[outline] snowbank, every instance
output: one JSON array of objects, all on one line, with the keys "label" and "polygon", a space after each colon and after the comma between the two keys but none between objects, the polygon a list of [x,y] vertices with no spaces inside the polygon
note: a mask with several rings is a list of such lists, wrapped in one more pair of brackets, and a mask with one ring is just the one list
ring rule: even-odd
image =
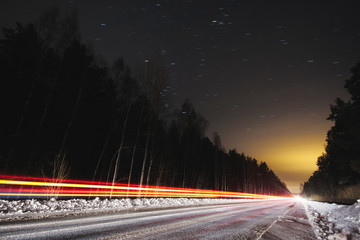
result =
[{"label": "snowbank", "polygon": [[92,212],[116,211],[134,208],[159,208],[163,207],[186,206],[199,205],[216,204],[237,202],[244,201],[255,201],[257,200],[243,199],[206,199],[184,198],[154,198],[126,199],[101,199],[97,198],[88,200],[83,199],[57,200],[53,198],[49,200],[37,200],[33,199],[21,200],[15,200],[11,201],[7,200],[0,200],[0,221],[30,218],[38,218],[47,217],[51,215],[65,215]]},{"label": "snowbank", "polygon": [[360,201],[350,206],[326,203],[317,202],[313,201],[304,201],[304,205],[306,206],[307,213],[318,239],[340,240],[355,239],[360,239]]},{"label": "snowbank", "polygon": [[[204,205],[230,203],[245,201],[258,201],[253,199],[207,199],[185,198],[152,198],[130,199],[101,199],[97,198],[88,200],[83,199],[59,200],[53,199],[47,200],[37,200],[33,199],[19,200],[0,200],[0,221],[8,221],[22,219],[36,219],[54,216],[83,214],[120,211],[129,209],[150,208],[160,208],[184,206]],[[309,201],[303,201],[311,224],[319,240],[320,239],[339,240],[356,239],[360,240],[360,202],[350,206]]]}]

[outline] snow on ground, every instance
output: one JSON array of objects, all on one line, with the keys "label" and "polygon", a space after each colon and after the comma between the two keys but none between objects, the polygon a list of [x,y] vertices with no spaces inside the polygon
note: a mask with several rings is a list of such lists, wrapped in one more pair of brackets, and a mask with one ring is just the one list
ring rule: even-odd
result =
[{"label": "snow on ground", "polygon": [[[0,221],[8,221],[22,219],[34,219],[65,215],[72,215],[88,213],[94,213],[118,211],[143,208],[160,208],[184,206],[192,206],[216,204],[232,203],[244,201],[258,201],[253,199],[208,199],[186,198],[150,198],[130,199],[126,198],[122,199],[103,199],[97,198],[88,200],[84,199],[57,200],[53,198],[49,200],[37,200],[33,199],[17,200],[0,200]],[[311,224],[318,239],[341,240],[355,239],[360,240],[360,200],[356,203],[350,206],[309,201],[303,201]]]},{"label": "snow on ground", "polygon": [[350,206],[346,205],[332,204],[313,201],[304,201],[308,216],[316,234],[318,239],[339,240],[345,240],[349,239],[354,240],[360,240],[360,199],[358,202]]},{"label": "snow on ground", "polygon": [[88,200],[84,199],[56,200],[54,197],[49,200],[38,200],[34,199],[18,200],[0,200],[0,221],[32,218],[33,219],[47,217],[54,215],[62,215],[79,214],[93,212],[100,212],[115,211],[138,208],[160,208],[180,206],[190,206],[201,205],[218,204],[245,201],[258,201],[251,199],[218,199],[174,198],[149,198],[131,199],[127,198],[119,199],[103,199],[97,198]]}]

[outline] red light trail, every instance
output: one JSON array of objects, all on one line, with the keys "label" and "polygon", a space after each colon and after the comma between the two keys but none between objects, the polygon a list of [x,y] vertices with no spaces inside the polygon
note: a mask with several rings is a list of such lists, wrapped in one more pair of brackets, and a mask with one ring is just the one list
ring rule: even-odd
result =
[{"label": "red light trail", "polygon": [[0,175],[0,198],[5,198],[27,197],[31,198],[48,197],[132,197],[167,197],[176,198],[180,197],[187,198],[240,198],[267,199],[282,198],[284,197],[248,193],[221,191],[186,188],[178,188],[157,186],[128,184],[89,181],[47,178],[29,177],[20,176]]}]

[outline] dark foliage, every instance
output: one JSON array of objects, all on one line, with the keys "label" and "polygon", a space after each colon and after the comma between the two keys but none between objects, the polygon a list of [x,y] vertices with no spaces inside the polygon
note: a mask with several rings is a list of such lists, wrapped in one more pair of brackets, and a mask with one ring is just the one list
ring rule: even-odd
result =
[{"label": "dark foliage", "polygon": [[349,186],[355,185],[360,183],[360,61],[351,71],[353,76],[346,81],[345,88],[350,94],[350,100],[346,102],[340,99],[336,99],[335,105],[331,105],[331,112],[328,120],[334,121],[334,126],[327,132],[327,140],[326,153],[319,157],[317,163],[318,169],[304,184],[303,194],[309,196],[316,194],[324,196],[333,196],[337,191]]},{"label": "dark foliage", "polygon": [[60,22],[55,21],[58,11],[54,9],[42,17],[38,24],[25,26],[18,24],[17,29],[4,29],[3,37],[0,41],[1,104],[2,116],[0,120],[1,140],[0,147],[1,173],[63,178],[85,179],[183,187],[190,187],[270,194],[286,195],[290,192],[265,163],[258,164],[256,160],[231,150],[227,153],[221,145],[220,136],[215,132],[213,142],[205,135],[207,122],[202,115],[197,112],[189,100],[185,101],[180,110],[176,111],[172,118],[165,118],[163,90],[166,86],[166,73],[156,59],[148,63],[143,79],[134,79],[122,59],[116,60],[111,69],[101,66],[96,60],[88,47],[79,40],[73,16]]}]

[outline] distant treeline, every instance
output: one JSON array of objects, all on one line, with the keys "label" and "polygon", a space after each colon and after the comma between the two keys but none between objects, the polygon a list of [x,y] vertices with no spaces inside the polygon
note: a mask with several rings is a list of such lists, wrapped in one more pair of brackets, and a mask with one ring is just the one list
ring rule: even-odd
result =
[{"label": "distant treeline", "polygon": [[169,113],[166,102],[166,72],[157,58],[150,59],[145,65],[143,73],[135,73],[139,76],[135,79],[129,69],[121,59],[115,61],[110,69],[95,58],[89,47],[80,41],[75,14],[61,19],[57,10],[54,9],[43,15],[35,24],[24,25],[18,24],[15,29],[4,29],[0,45],[1,102],[0,133],[0,173],[61,178],[88,179],[128,183],[188,187],[269,194],[288,195],[289,191],[286,187],[264,162],[259,163],[254,159],[232,150],[226,152],[222,146],[219,135],[215,133],[212,140],[205,136],[207,122],[201,114],[197,112],[189,100],[185,101],[179,110]]},{"label": "distant treeline", "polygon": [[353,202],[357,199],[360,199],[360,62],[351,70],[353,76],[346,81],[345,88],[351,96],[350,101],[345,101],[340,98],[336,99],[336,104],[331,106],[331,113],[328,119],[334,122],[334,126],[327,132],[327,140],[326,153],[319,157],[317,162],[318,168],[303,186],[303,195],[319,200],[342,202]]}]

